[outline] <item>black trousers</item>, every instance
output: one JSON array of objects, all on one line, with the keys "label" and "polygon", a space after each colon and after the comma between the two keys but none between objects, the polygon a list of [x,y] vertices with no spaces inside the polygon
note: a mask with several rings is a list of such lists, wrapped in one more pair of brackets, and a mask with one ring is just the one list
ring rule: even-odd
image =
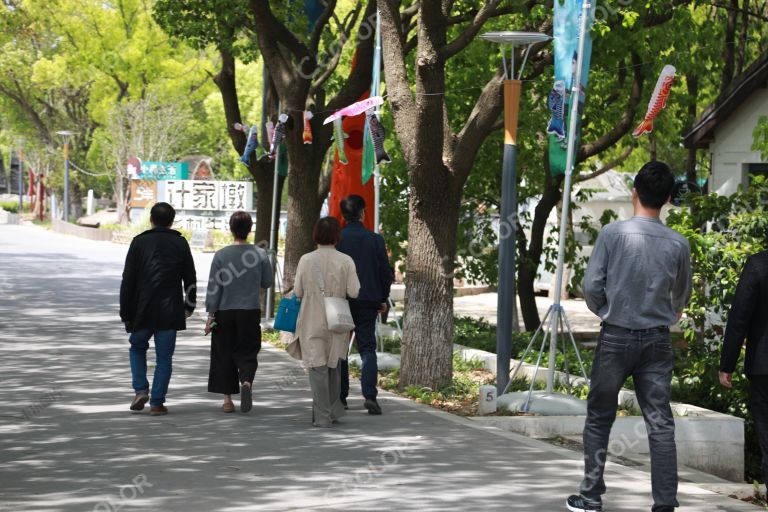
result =
[{"label": "black trousers", "polygon": [[212,333],[208,391],[213,393],[226,394],[238,394],[242,382],[253,382],[258,365],[257,357],[261,347],[261,329],[260,324],[261,316],[260,309],[252,310],[229,310],[219,311],[215,314],[217,327]]},{"label": "black trousers", "polygon": [[763,482],[768,486],[768,376],[764,375],[749,375],[750,387],[750,405],[756,432],[761,450]]}]

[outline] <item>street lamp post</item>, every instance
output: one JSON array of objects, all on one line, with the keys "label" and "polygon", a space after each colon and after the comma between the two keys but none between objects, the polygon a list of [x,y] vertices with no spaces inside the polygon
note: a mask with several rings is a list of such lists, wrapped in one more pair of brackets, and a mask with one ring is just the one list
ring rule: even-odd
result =
[{"label": "street lamp post", "polygon": [[20,216],[23,212],[23,195],[24,183],[23,176],[24,164],[23,166],[24,158],[23,147],[25,140],[23,139],[17,139],[18,151],[18,177],[19,199],[19,207],[18,212]]},{"label": "street lamp post", "polygon": [[[571,103],[570,107],[567,155],[560,228],[557,268],[553,302],[520,359],[511,380],[520,372],[524,360],[541,334],[541,345],[528,392],[505,395],[506,387],[499,401],[504,402],[502,406],[526,412],[535,412],[546,415],[569,414],[586,415],[586,407],[584,402],[569,395],[554,392],[559,332],[563,334],[563,355],[567,355],[567,335],[573,347],[584,381],[590,383],[576,342],[564,309],[561,303],[561,293],[565,260],[565,249],[567,221],[569,213],[572,176],[576,155],[577,128],[580,120],[579,99],[582,92],[582,76],[588,21],[594,4],[585,0],[582,4],[577,55],[572,82]],[[547,341],[549,341],[549,363],[546,392],[537,393],[537,401],[532,401],[537,374],[547,348]],[[571,380],[566,359],[564,385],[571,386]]]},{"label": "street lamp post", "polygon": [[65,163],[64,172],[64,183],[63,206],[63,218],[64,222],[68,222],[69,216],[69,158],[70,142],[71,136],[75,135],[75,132],[65,130],[56,132],[60,136],[64,137],[64,165]]},{"label": "street lamp post", "polygon": [[[516,286],[515,287],[517,210],[516,171],[518,118],[522,85],[521,76],[532,46],[537,43],[547,42],[552,38],[545,34],[529,32],[491,32],[479,36],[483,39],[501,45],[504,74],[503,86],[504,102],[504,119],[505,133],[503,159],[499,252],[498,298],[497,307],[497,389],[500,395],[506,387],[509,378],[512,353],[513,312],[515,308]],[[516,79],[515,76],[515,46],[526,46],[523,60]],[[505,54],[509,47],[509,59]]]}]

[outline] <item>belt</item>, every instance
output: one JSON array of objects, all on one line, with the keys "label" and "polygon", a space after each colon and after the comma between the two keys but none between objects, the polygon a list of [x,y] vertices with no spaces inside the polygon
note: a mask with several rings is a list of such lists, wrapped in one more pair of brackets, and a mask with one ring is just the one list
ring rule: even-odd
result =
[{"label": "belt", "polygon": [[670,330],[668,326],[663,326],[653,327],[645,329],[630,329],[623,327],[606,323],[607,322],[601,322],[601,326],[620,330],[628,333],[637,334],[662,333],[668,333]]}]

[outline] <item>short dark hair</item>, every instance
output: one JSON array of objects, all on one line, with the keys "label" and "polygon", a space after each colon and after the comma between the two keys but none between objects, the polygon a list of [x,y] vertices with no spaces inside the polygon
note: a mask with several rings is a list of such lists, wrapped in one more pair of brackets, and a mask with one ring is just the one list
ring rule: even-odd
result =
[{"label": "short dark hair", "polygon": [[640,202],[645,208],[660,209],[668,202],[673,190],[675,182],[675,178],[669,166],[664,162],[653,161],[645,164],[634,179],[634,187],[637,192]]},{"label": "short dark hair", "polygon": [[253,224],[251,216],[244,211],[237,211],[231,215],[229,222],[230,231],[237,239],[246,240],[251,231]]},{"label": "short dark hair", "polygon": [[347,222],[359,221],[366,206],[365,201],[360,195],[350,195],[340,201],[340,207],[342,215]]},{"label": "short dark hair", "polygon": [[175,217],[175,210],[171,205],[165,202],[158,202],[150,209],[150,221],[154,226],[163,227],[169,227],[173,224]]},{"label": "short dark hair", "polygon": [[341,230],[339,221],[334,217],[323,217],[316,222],[313,231],[313,239],[316,244],[321,245],[337,245],[340,239]]}]

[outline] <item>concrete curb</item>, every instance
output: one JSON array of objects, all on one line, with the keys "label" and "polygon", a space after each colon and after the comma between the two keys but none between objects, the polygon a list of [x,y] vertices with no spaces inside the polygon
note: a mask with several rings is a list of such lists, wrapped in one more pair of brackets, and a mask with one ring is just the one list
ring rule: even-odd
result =
[{"label": "concrete curb", "polygon": [[113,235],[112,231],[80,226],[56,219],[54,219],[52,223],[52,230],[57,233],[80,237],[95,241],[111,241]]},{"label": "concrete curb", "polygon": [[2,209],[0,209],[0,224],[11,225],[19,225],[21,221],[20,220],[20,215],[12,213]]}]

